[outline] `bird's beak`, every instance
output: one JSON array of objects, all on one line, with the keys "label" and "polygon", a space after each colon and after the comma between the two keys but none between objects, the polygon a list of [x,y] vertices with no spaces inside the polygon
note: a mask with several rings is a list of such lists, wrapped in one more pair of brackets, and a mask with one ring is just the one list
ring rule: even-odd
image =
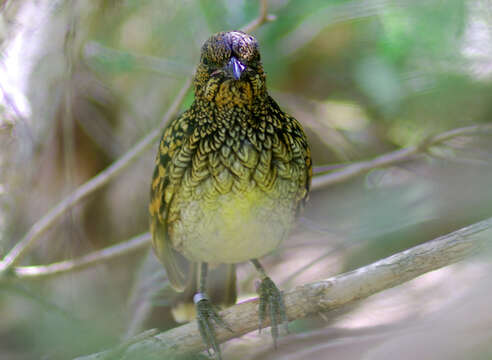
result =
[{"label": "bird's beak", "polygon": [[238,59],[233,56],[225,67],[226,72],[232,76],[235,80],[239,80],[241,77],[241,75],[246,68],[247,67],[238,60]]}]

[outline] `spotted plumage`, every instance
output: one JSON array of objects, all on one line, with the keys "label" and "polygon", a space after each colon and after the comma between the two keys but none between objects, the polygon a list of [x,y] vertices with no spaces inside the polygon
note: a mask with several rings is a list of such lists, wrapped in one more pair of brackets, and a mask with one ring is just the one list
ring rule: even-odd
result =
[{"label": "spotted plumage", "polygon": [[299,208],[307,197],[312,173],[310,151],[305,134],[297,120],[283,112],[267,92],[264,72],[261,63],[256,39],[250,35],[237,31],[219,33],[211,37],[202,47],[201,58],[194,79],[195,99],[190,108],[167,126],[160,142],[152,183],[150,209],[153,244],[156,253],[166,268],[170,281],[177,290],[183,290],[188,281],[186,272],[182,270],[180,255],[192,262],[219,263],[238,263],[261,257],[274,250],[287,235]]}]

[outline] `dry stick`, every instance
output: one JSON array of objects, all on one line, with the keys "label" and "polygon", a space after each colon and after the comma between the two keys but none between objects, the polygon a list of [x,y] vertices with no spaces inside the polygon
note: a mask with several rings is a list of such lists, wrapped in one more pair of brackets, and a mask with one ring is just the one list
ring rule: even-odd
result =
[{"label": "dry stick", "polygon": [[28,279],[38,280],[66,273],[84,269],[133,252],[144,248],[150,245],[150,239],[151,237],[149,233],[144,233],[129,240],[80,257],[47,265],[30,266],[14,267],[13,274],[16,279]]},{"label": "dry stick", "polygon": [[492,131],[492,125],[478,125],[454,129],[429,138],[418,145],[402,149],[382,155],[371,160],[356,163],[349,165],[342,169],[314,177],[312,183],[312,189],[316,190],[325,188],[329,186],[343,182],[374,169],[391,165],[408,160],[413,156],[426,151],[430,147],[451,139],[458,136],[468,136]]},{"label": "dry stick", "polygon": [[271,21],[273,21],[277,18],[273,15],[269,15],[267,11],[268,4],[268,0],[261,0],[260,5],[259,16],[250,23],[244,26],[241,30],[242,31],[246,33],[249,33],[255,30],[265,23]]},{"label": "dry stick", "polygon": [[[352,164],[340,170],[335,171],[328,174],[316,176],[313,180],[313,189],[321,189],[334,184],[343,182],[376,168],[393,165],[403,161],[409,160],[412,156],[425,151],[430,147],[459,136],[467,136],[492,131],[492,125],[479,125],[454,129],[437,135],[432,137],[418,146],[403,149],[382,155],[372,160]],[[37,277],[42,278],[71,271],[83,269],[87,267],[83,262],[89,259],[96,259],[101,258],[99,262],[106,261],[125,254],[140,248],[140,246],[134,246],[132,239],[121,243],[118,245],[121,251],[115,251],[108,255],[105,253],[106,249],[100,250],[79,258],[66,261],[62,263],[40,266],[18,267],[14,269],[14,274],[21,278],[27,278],[34,279]],[[144,234],[147,238],[151,238],[149,234]],[[72,261],[78,264],[73,266]]]},{"label": "dry stick", "polygon": [[[433,240],[414,247],[358,269],[324,280],[300,286],[284,294],[289,320],[303,318],[309,315],[332,310],[411,280],[427,272],[438,269],[462,260],[468,256],[481,250],[486,242],[491,243],[492,231],[492,217]],[[146,339],[130,346],[119,359],[135,359],[144,354],[163,354],[167,352],[186,353],[193,353],[205,350],[196,322],[190,323]],[[258,325],[257,308],[259,300],[255,299],[234,306],[221,312],[224,321],[231,326],[234,333],[220,327],[216,328],[217,338],[221,343],[257,329]],[[75,360],[86,360],[103,359],[111,350],[78,358]]]},{"label": "dry stick", "polygon": [[[53,208],[32,226],[28,232],[0,262],[0,276],[17,263],[42,235],[62,216],[64,212],[70,209],[85,197],[106,184],[134,161],[157,139],[161,132],[162,126],[175,116],[191,84],[190,78],[185,84],[164,117],[162,125],[155,129],[118,160],[99,174],[78,188],[70,195]],[[375,168],[390,165],[407,159],[419,152],[422,146],[414,146],[381,156],[369,161],[349,165],[342,170],[318,176],[313,179],[312,189],[318,189],[342,182]],[[253,31],[266,22],[275,19],[267,13],[267,0],[262,0],[260,6],[260,16],[240,30],[247,32]],[[468,135],[476,132],[479,126],[456,129],[437,136],[430,140],[427,145],[433,145],[459,135]]]},{"label": "dry stick", "polygon": [[[33,225],[28,232],[0,262],[0,276],[17,263],[33,245],[40,236],[53,226],[58,219],[62,216],[64,212],[70,209],[84,198],[106,184],[139,157],[145,150],[151,146],[161,133],[163,126],[172,118],[176,115],[183,100],[191,85],[191,79],[188,79],[162,120],[161,125],[146,136],[123,156],[99,174],[79,187],[70,195],[53,208]],[[247,32],[253,31],[267,21],[272,21],[275,17],[267,15],[267,0],[261,0],[260,5],[260,13],[257,19],[254,20],[240,30]]]},{"label": "dry stick", "polygon": [[22,257],[47,230],[53,226],[58,219],[62,216],[64,212],[70,209],[81,200],[106,184],[125,169],[153,144],[160,134],[164,125],[175,116],[191,85],[191,79],[188,79],[178,94],[176,98],[162,120],[161,125],[146,136],[124,155],[118,160],[96,176],[79,187],[70,195],[53,208],[34,224],[22,240],[17,243],[14,247],[4,258],[0,265],[0,275],[16,264]]},{"label": "dry stick", "polygon": [[[151,146],[161,133],[163,127],[169,120],[175,116],[183,100],[191,85],[191,79],[188,79],[164,117],[161,125],[150,133],[123,156],[102,172],[78,188],[73,193],[63,200],[35,223],[21,241],[19,241],[0,263],[0,275],[8,270],[18,262],[22,257],[45,232],[62,216],[64,212],[70,209],[84,198],[106,184],[134,161],[148,148]],[[261,0],[259,17],[240,30],[247,32],[253,31],[266,22],[274,19],[267,14],[267,0]]]}]

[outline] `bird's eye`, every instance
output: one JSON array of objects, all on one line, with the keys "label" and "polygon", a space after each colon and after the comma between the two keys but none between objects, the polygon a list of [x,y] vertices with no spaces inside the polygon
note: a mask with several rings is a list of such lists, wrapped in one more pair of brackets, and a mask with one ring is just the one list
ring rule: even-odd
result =
[{"label": "bird's eye", "polygon": [[209,60],[205,57],[202,58],[202,62],[204,65],[208,65],[209,64]]}]

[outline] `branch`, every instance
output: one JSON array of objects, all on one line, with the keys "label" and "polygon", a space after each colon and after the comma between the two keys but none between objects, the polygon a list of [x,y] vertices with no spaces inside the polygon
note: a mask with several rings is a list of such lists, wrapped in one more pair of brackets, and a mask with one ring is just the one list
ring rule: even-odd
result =
[{"label": "branch", "polygon": [[248,33],[252,32],[258,28],[262,25],[267,22],[273,21],[277,18],[273,15],[269,15],[267,11],[268,4],[268,0],[261,0],[260,3],[260,7],[259,16],[251,22],[240,29],[242,31],[246,33]]},{"label": "branch", "polygon": [[[411,280],[425,273],[460,261],[472,254],[479,252],[492,235],[492,217],[436,239],[396,254],[364,267],[328,279],[298,287],[284,294],[289,321],[310,315],[335,309]],[[143,353],[148,354],[154,353],[163,355],[167,352],[184,353],[193,353],[205,350],[205,346],[202,341],[195,321],[187,324],[145,339],[129,346],[119,358],[124,359],[139,358]],[[234,333],[222,328],[216,328],[217,338],[221,343],[257,329],[258,323],[258,300],[254,299],[234,306],[220,313],[224,320],[232,329]],[[86,360],[103,359],[114,350],[110,350],[78,358],[75,360]]]},{"label": "branch", "polygon": [[[368,161],[355,163],[338,170],[325,174],[318,175],[314,177],[312,187],[315,190],[322,189],[329,186],[349,180],[373,169],[396,164],[411,159],[412,156],[428,151],[430,147],[434,146],[459,136],[464,136],[475,135],[492,131],[492,125],[478,125],[454,129],[431,137],[421,143],[420,145],[398,150],[390,153],[385,154]],[[122,251],[112,251],[113,247],[103,249],[77,259],[69,260],[59,263],[37,266],[16,267],[13,272],[17,278],[42,278],[72,271],[84,269],[92,264],[93,259],[99,259],[95,263],[103,262],[126,254],[141,248],[150,237],[147,235],[146,240],[142,240],[142,244],[136,245],[132,239],[117,245]],[[107,256],[106,250],[110,252],[112,256]],[[143,239],[146,235],[141,235]],[[86,264],[86,261],[91,263]]]},{"label": "branch", "polygon": [[347,166],[342,169],[325,174],[319,175],[314,177],[312,183],[312,189],[317,190],[352,179],[357,176],[376,168],[384,167],[410,160],[414,156],[418,154],[425,153],[429,148],[459,136],[466,136],[475,135],[483,133],[488,133],[492,131],[492,125],[489,124],[485,125],[478,125],[454,129],[434,136],[426,139],[418,145],[394,151],[377,157],[371,160],[355,163]]},{"label": "branch", "polygon": [[0,278],[0,282],[14,279],[20,279],[35,280],[42,279],[66,273],[85,269],[92,266],[129,254],[146,247],[150,244],[150,233],[144,233],[124,242],[88,254],[80,257],[47,265],[27,266],[14,267],[10,276],[6,277]]},{"label": "branch", "polygon": [[[124,155],[106,169],[78,188],[74,192],[59,203],[33,225],[27,233],[4,258],[0,263],[0,277],[19,261],[34,244],[39,237],[55,224],[56,221],[62,216],[64,212],[70,209],[84,198],[106,184],[134,161],[146,150],[152,145],[162,132],[162,127],[172,118],[176,115],[183,100],[191,85],[191,79],[188,79],[171,106],[166,113],[162,121],[160,126],[152,131]],[[260,0],[260,12],[258,17],[249,24],[242,28],[242,31],[247,32],[253,31],[266,22],[274,20],[274,17],[267,14],[267,0]]]},{"label": "branch", "polygon": [[[20,260],[42,235],[55,224],[58,219],[66,212],[87,196],[106,184],[118,175],[154,143],[161,133],[164,125],[172,118],[176,115],[183,100],[191,85],[191,79],[188,79],[182,88],[161,122],[160,126],[153,130],[123,156],[103,171],[78,188],[54,207],[33,225],[27,233],[11,250],[0,262],[0,278],[10,269],[17,264]],[[243,31],[250,32],[256,29],[267,21],[271,21],[275,18],[267,14],[267,0],[260,0],[260,12],[258,16],[254,21],[242,28]],[[33,278],[39,269],[43,274],[47,269],[51,271],[59,267],[59,263],[41,267],[29,267],[24,269],[18,268],[16,273],[25,275],[29,273]],[[71,271],[80,267],[72,267],[67,261],[63,271],[54,271],[53,274],[57,273]],[[58,266],[53,268],[54,265]]]},{"label": "branch", "polygon": [[0,265],[0,276],[17,263],[42,235],[62,216],[64,212],[70,209],[83,199],[106,184],[120,173],[133,162],[146,150],[152,145],[162,132],[162,127],[172,118],[176,115],[183,100],[191,85],[191,80],[188,79],[178,94],[176,98],[162,120],[161,125],[153,130],[125,154],[118,160],[94,177],[79,187],[71,194],[59,203],[33,225],[25,236],[14,247],[4,258]]}]

